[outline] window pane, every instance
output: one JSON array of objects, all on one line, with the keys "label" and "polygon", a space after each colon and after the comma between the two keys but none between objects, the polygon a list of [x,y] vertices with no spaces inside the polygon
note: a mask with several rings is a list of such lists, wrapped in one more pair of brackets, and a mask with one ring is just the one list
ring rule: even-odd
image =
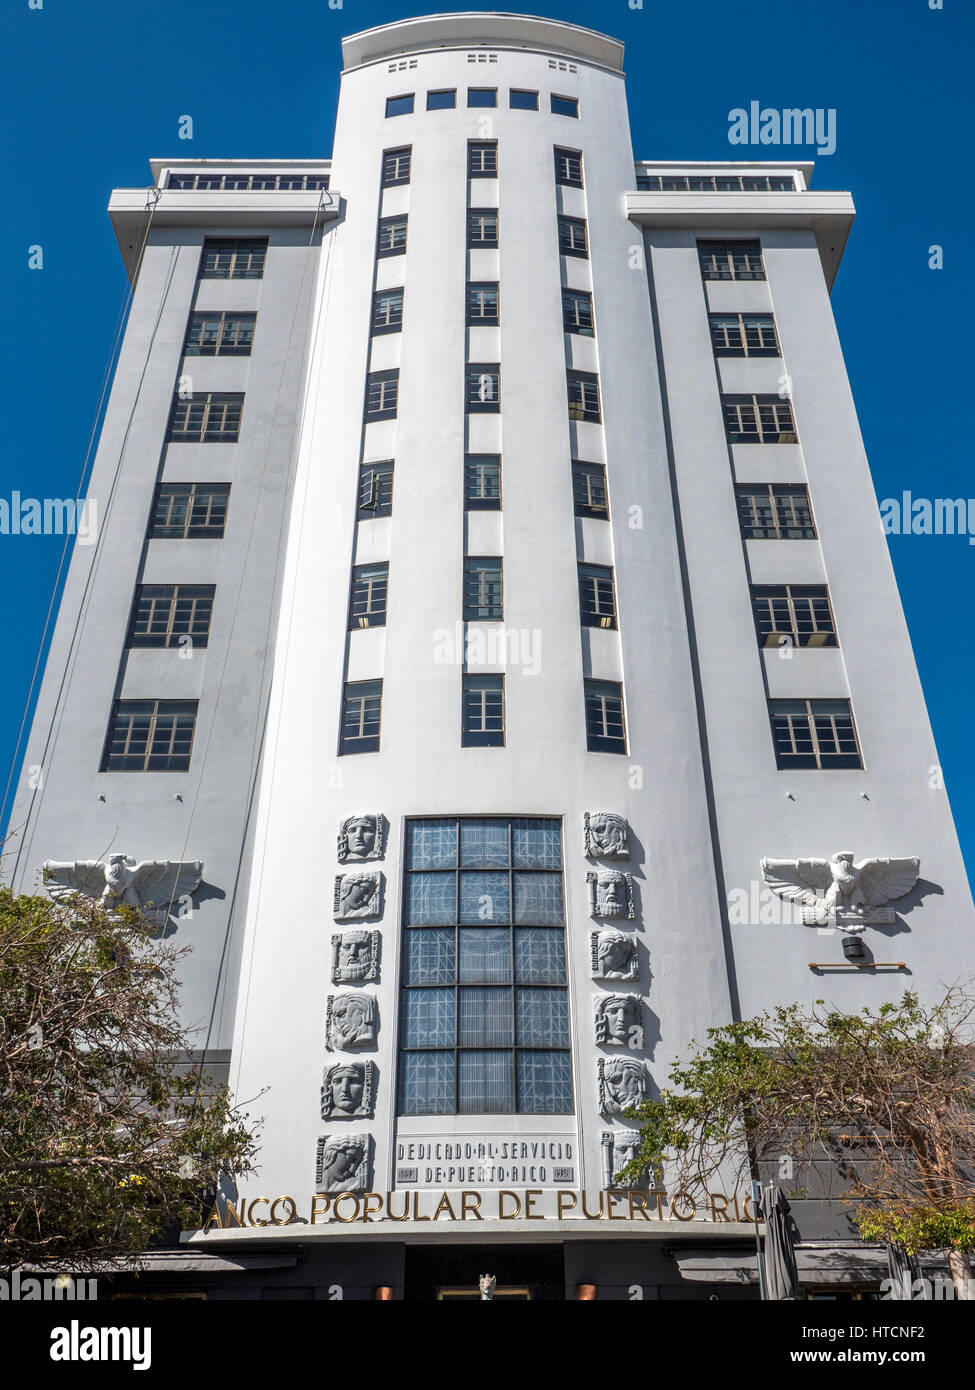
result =
[{"label": "window pane", "polygon": [[476,1046],[510,1046],[514,1039],[513,1005],[512,990],[505,988],[479,987],[466,987],[459,990],[459,1014],[458,1041],[461,1045]]},{"label": "window pane", "polygon": [[507,866],[509,861],[508,838],[508,825],[505,820],[489,819],[465,819],[460,822],[460,865],[472,867],[484,867]]},{"label": "window pane", "polygon": [[427,91],[427,110],[434,110],[454,108],[456,103],[456,90]]},{"label": "window pane", "polygon": [[459,1053],[459,1113],[511,1113],[514,1109],[514,1099],[512,1069],[512,1054],[508,1051],[480,1051]]},{"label": "window pane", "polygon": [[453,873],[411,873],[408,877],[407,889],[406,920],[407,925],[454,923],[456,919],[456,894],[455,877]]},{"label": "window pane", "polygon": [[434,1052],[420,1053],[410,1052],[403,1055],[401,1066],[400,1111],[406,1115],[437,1114],[455,1113],[455,1058],[453,1052]]},{"label": "window pane", "polygon": [[567,979],[564,931],[533,927],[515,929],[515,977],[520,983],[537,984],[565,984]]},{"label": "window pane", "polygon": [[536,1051],[517,1053],[517,1086],[519,1111],[523,1113],[567,1114],[572,1112],[571,1064],[569,1052]]},{"label": "window pane", "polygon": [[416,869],[447,868],[457,865],[457,824],[450,820],[430,819],[409,821],[407,828],[407,866]]},{"label": "window pane", "polygon": [[561,824],[559,820],[551,818],[546,819],[526,818],[512,821],[513,863],[518,868],[558,869],[562,868],[561,849]]},{"label": "window pane", "polygon": [[564,920],[563,889],[561,873],[514,873],[515,921],[519,923],[545,925],[561,925]]},{"label": "window pane", "polygon": [[404,969],[404,983],[414,985],[453,984],[455,977],[455,934],[453,928],[420,928],[407,932],[406,939]]},{"label": "window pane", "polygon": [[458,980],[462,983],[506,984],[511,982],[511,936],[508,928],[482,928],[466,927],[459,930],[459,957]]},{"label": "window pane", "polygon": [[549,989],[519,988],[517,992],[517,1042],[519,1046],[569,1047],[569,1027],[566,991]]},{"label": "window pane", "polygon": [[403,1040],[406,1047],[426,1046],[441,1047],[455,1045],[455,1009],[454,990],[450,988],[422,988],[407,990],[404,997]]},{"label": "window pane", "polygon": [[462,872],[460,876],[460,921],[464,923],[506,923],[510,921],[508,874],[496,872]]}]

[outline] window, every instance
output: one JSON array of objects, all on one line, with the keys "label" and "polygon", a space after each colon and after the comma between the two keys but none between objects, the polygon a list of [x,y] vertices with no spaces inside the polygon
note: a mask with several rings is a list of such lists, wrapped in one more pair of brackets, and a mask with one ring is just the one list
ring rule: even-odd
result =
[{"label": "window", "polygon": [[722,395],[722,402],[727,436],[730,443],[768,443],[793,444],[798,441],[790,402],[779,395],[765,395]]},{"label": "window", "polygon": [[575,515],[595,517],[601,519],[608,520],[608,501],[605,466],[601,464],[574,460],[572,464],[572,474],[574,507]]},{"label": "window", "polygon": [[405,253],[407,244],[407,214],[384,218],[380,219],[378,227],[377,256],[382,258]]},{"label": "window", "polygon": [[733,175],[729,176],[697,175],[651,175],[638,173],[636,179],[637,191],[738,191],[797,191],[794,177],[790,175],[780,176]]},{"label": "window", "polygon": [[120,700],[115,703],[111,715],[100,771],[188,771],[198,705],[196,700],[181,701],[163,700]]},{"label": "window", "polygon": [[499,291],[497,282],[468,282],[466,300],[466,321],[469,326],[497,326],[499,322]]},{"label": "window", "polygon": [[551,113],[575,118],[578,118],[578,99],[559,95],[552,93],[551,98]]},{"label": "window", "polygon": [[194,312],[190,317],[184,348],[184,356],[250,356],[252,348],[257,313],[226,312]]},{"label": "window", "polygon": [[502,572],[502,557],[466,557],[464,564],[463,616],[465,621],[501,621],[503,617]]},{"label": "window", "polygon": [[411,168],[411,146],[384,152],[382,164],[382,187],[388,187],[406,184],[410,182]]},{"label": "window", "polygon": [[199,272],[199,279],[254,279],[263,277],[268,243],[267,238],[208,239],[204,241]]},{"label": "window", "polygon": [[810,647],[837,646],[837,640],[827,585],[782,585],[774,586],[752,585],[751,594],[759,645],[767,647],[794,646]]},{"label": "window", "polygon": [[395,418],[397,413],[398,393],[398,368],[369,373],[367,377],[366,404],[365,417],[366,423]]},{"label": "window", "polygon": [[538,110],[538,92],[524,89],[509,89],[509,104],[511,109]]},{"label": "window", "polygon": [[342,724],[339,755],[378,751],[380,746],[380,734],[382,691],[382,679],[371,681],[346,683],[344,690]]},{"label": "window", "polygon": [[468,107],[495,107],[497,103],[497,90],[486,88],[468,88]]},{"label": "window", "polygon": [[350,601],[349,630],[374,627],[385,626],[386,618],[388,583],[388,561],[377,564],[358,566],[353,569],[353,575]]},{"label": "window", "polygon": [[192,190],[274,191],[279,190],[296,191],[329,189],[329,174],[244,174],[236,173],[214,174],[201,174],[173,173],[168,176],[167,189],[187,191]]},{"label": "window", "polygon": [[357,520],[370,519],[390,516],[392,510],[393,460],[385,460],[376,462],[364,462],[360,465],[357,511]]},{"label": "window", "polygon": [[564,331],[590,337],[594,336],[592,305],[592,295],[587,292],[572,290],[562,290],[563,325]]},{"label": "window", "polygon": [[478,248],[497,248],[499,244],[498,209],[473,208],[468,211],[468,247],[473,249]]},{"label": "window", "polygon": [[562,255],[588,258],[587,226],[584,219],[570,217],[559,215],[558,220],[558,227],[559,249]]},{"label": "window", "polygon": [[746,539],[815,539],[817,535],[812,515],[807,486],[803,484],[759,484],[738,484],[735,489],[742,535]]},{"label": "window", "polygon": [[827,768],[862,768],[862,762],[850,702],[846,699],[801,699],[797,700],[769,700],[769,707],[777,766],[782,769]]},{"label": "window", "polygon": [[486,818],[408,820],[404,880],[403,951],[398,1093],[400,1114],[571,1114],[573,1110],[560,820]]},{"label": "window", "polygon": [[148,538],[223,538],[228,506],[230,484],[184,483],[161,483],[157,488],[149,523]]},{"label": "window", "polygon": [[699,241],[697,245],[702,276],[704,280],[766,280],[759,241]]},{"label": "window", "polygon": [[617,753],[626,753],[626,740],[622,688],[620,683],[586,679],[584,685],[587,746],[588,751],[599,751]]},{"label": "window", "polygon": [[496,178],[498,174],[498,161],[497,142],[472,142],[468,142],[468,174],[470,178]]},{"label": "window", "polygon": [[500,411],[500,364],[468,364],[466,371],[466,388],[465,397],[467,413],[496,413]]},{"label": "window", "polygon": [[569,411],[569,419],[599,423],[601,418],[597,375],[593,373],[569,370],[567,376]]},{"label": "window", "polygon": [[578,564],[580,607],[580,621],[583,626],[613,629],[617,628],[617,620],[613,571],[611,567],[587,564]]},{"label": "window", "polygon": [[374,293],[371,326],[371,332],[373,336],[401,331],[403,319],[403,287]]},{"label": "window", "polygon": [[454,108],[456,104],[456,89],[444,89],[427,92],[426,106],[428,111]]},{"label": "window", "polygon": [[582,157],[580,152],[556,147],[554,151],[556,183],[560,185],[583,188],[582,166]]},{"label": "window", "polygon": [[773,315],[764,313],[744,314],[709,314],[709,325],[714,354],[718,357],[779,357],[780,353]]},{"label": "window", "polygon": [[465,456],[465,507],[469,510],[497,510],[501,508],[501,459],[499,455],[469,454]]},{"label": "window", "polygon": [[414,107],[414,93],[387,98],[385,113],[387,118],[413,113]]},{"label": "window", "polygon": [[153,647],[207,647],[215,585],[141,585],[137,586],[126,644],[130,648]]},{"label": "window", "polygon": [[469,747],[504,746],[504,676],[500,674],[463,676],[462,711],[462,746]]},{"label": "window", "polygon": [[209,393],[197,394],[187,399],[176,398],[173,403],[166,442],[237,442],[244,399],[244,393]]}]

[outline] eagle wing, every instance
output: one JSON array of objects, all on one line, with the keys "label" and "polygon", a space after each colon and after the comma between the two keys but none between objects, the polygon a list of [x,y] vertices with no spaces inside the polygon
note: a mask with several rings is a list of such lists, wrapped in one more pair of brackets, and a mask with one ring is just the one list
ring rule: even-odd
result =
[{"label": "eagle wing", "polygon": [[194,892],[202,881],[203,865],[202,861],[142,861],[133,868],[132,884],[143,906],[168,906],[183,896]]},{"label": "eagle wing", "polygon": [[50,895],[56,900],[71,893],[80,892],[94,898],[99,897],[105,888],[104,867],[100,861],[45,861],[42,867],[44,872],[44,881]]},{"label": "eagle wing", "polygon": [[764,879],[775,892],[784,899],[797,901],[808,907],[819,907],[832,880],[829,861],[821,859],[782,860],[763,858],[761,864]]},{"label": "eagle wing", "polygon": [[862,861],[857,867],[860,871],[859,884],[868,908],[877,908],[909,893],[917,883],[919,874],[919,857],[906,857],[902,858],[873,858]]}]

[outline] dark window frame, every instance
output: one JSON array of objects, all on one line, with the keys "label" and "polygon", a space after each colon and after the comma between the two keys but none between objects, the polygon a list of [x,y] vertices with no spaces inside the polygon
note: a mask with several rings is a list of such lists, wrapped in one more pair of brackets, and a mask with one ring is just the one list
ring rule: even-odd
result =
[{"label": "dark window frame", "polygon": [[[351,756],[380,750],[381,738],[383,679],[345,682],[343,688],[338,756]],[[355,722],[360,730],[375,723],[375,733],[351,735],[347,733],[352,713],[351,701],[361,701]],[[375,719],[367,717],[365,701],[379,699]]]},{"label": "dark window frame", "polygon": [[[398,286],[383,290],[376,290],[373,295],[370,328],[370,335],[374,337],[403,331],[404,286]],[[380,317],[380,308],[384,300],[394,301],[398,295],[398,312],[394,309],[392,313],[387,312],[384,317]]]},{"label": "dark window frame", "polygon": [[[466,325],[470,327],[497,327],[500,323],[500,293],[498,281],[468,281],[466,285],[465,307],[466,317]],[[479,314],[475,311],[480,307],[483,311],[485,303],[490,303],[490,297],[493,293],[494,311]]]},{"label": "dark window frame", "polygon": [[[398,409],[399,368],[384,369],[367,373],[364,407],[364,422],[367,424],[396,418]],[[378,397],[380,403],[377,409],[370,409],[370,399],[377,385],[380,389]],[[390,384],[394,387],[391,393],[383,389]],[[392,397],[392,405],[385,404],[390,393]]]},{"label": "dark window frame", "polygon": [[[382,154],[381,173],[381,187],[386,188],[406,185],[410,183],[412,170],[412,145],[384,149]],[[404,175],[401,168],[404,158],[406,167]]]},{"label": "dark window frame", "polygon": [[[225,533],[231,487],[229,483],[193,483],[161,482],[157,486],[153,497],[147,529],[147,539],[222,539]],[[167,514],[171,517],[174,503],[178,503],[185,498],[184,520],[180,523],[162,522],[156,519],[162,502],[168,502]],[[203,520],[194,521],[194,516],[199,514],[199,507],[205,508]],[[215,513],[217,520],[211,526],[211,517]]]},{"label": "dark window frame", "polygon": [[[608,487],[605,464],[589,460],[572,459],[572,475],[574,514],[578,516],[586,516],[602,520],[609,520]],[[598,492],[598,486],[595,490],[589,483],[591,478],[596,478],[601,484],[602,495],[604,500],[602,506],[592,501],[594,492]],[[584,489],[582,479],[586,479]]]},{"label": "dark window frame", "polygon": [[[467,217],[467,249],[498,249],[500,231],[499,208],[468,208]],[[474,219],[494,218],[494,238],[477,238],[473,235],[474,227]]]},{"label": "dark window frame", "polygon": [[[114,701],[110,714],[100,767],[100,772],[189,772],[199,709],[199,700],[126,699]],[[144,737],[136,735],[139,719],[146,720]],[[113,746],[120,742],[122,746],[113,752]],[[190,720],[187,739],[186,719]]]},{"label": "dark window frame", "polygon": [[[255,311],[212,310],[208,311],[193,311],[190,315],[183,347],[183,356],[236,356],[248,356],[252,354],[257,315]],[[195,328],[202,330],[207,323],[217,324],[217,337],[207,343],[201,330],[199,344],[191,341]],[[250,326],[250,337],[240,344],[240,328]],[[236,326],[234,337],[228,342],[224,341],[227,329],[231,324]]]},{"label": "dark window frame", "polygon": [[580,610],[580,623],[582,627],[616,630],[618,626],[618,610],[613,566],[578,562],[578,583]]},{"label": "dark window frame", "polygon": [[580,422],[601,423],[601,400],[598,373],[567,369],[568,414],[570,420]]},{"label": "dark window frame", "polygon": [[558,186],[572,187],[582,189],[584,188],[583,152],[565,147],[554,146],[555,180]]},{"label": "dark window frame", "polygon": [[[628,734],[623,687],[621,682],[597,680],[586,678],[584,682],[584,697],[587,752],[607,752],[619,755],[627,755]],[[609,701],[618,704],[618,721],[615,717],[616,710],[609,711]],[[621,730],[618,736],[608,731],[618,722]],[[598,719],[595,705],[599,702]]]},{"label": "dark window frame", "polygon": [[[134,594],[125,643],[126,649],[206,648],[208,644],[216,586],[212,584],[138,584]],[[158,631],[160,617],[164,624]]]},{"label": "dark window frame", "polygon": [[[814,540],[819,538],[806,483],[778,484],[763,483],[739,483],[734,486],[742,539],[749,540],[781,539],[800,540]],[[763,512],[769,517],[769,524],[763,524]],[[755,504],[755,499],[760,499],[760,511]],[[765,534],[748,534],[761,531]]]},{"label": "dark window frame", "polygon": [[[465,369],[465,412],[469,414],[476,413],[500,413],[500,363],[468,363]],[[491,395],[484,397],[484,383],[485,379],[491,379],[493,383]]]},{"label": "dark window frame", "polygon": [[[466,453],[464,459],[464,484],[465,510],[502,510],[502,494],[501,479],[502,467],[500,454],[476,454]],[[483,470],[496,467],[497,487],[497,495],[485,494],[483,490],[483,479],[485,475],[483,471],[479,474],[482,484],[481,491],[475,494],[471,488],[471,480],[475,469]]]},{"label": "dark window frame", "polygon": [[[407,249],[408,227],[408,214],[405,213],[381,218],[378,221],[376,254],[378,259],[405,254]],[[402,245],[393,244],[385,249],[382,244],[384,230],[401,225],[405,228]]]},{"label": "dark window frame", "polygon": [[[864,766],[860,740],[849,698],[816,698],[769,699],[768,704],[774,754],[778,770],[862,770]],[[853,747],[843,752],[823,751],[828,738],[840,748],[843,741],[852,741]],[[836,722],[838,715],[843,722],[842,731]],[[793,716],[801,716],[797,723],[793,723]]]},{"label": "dark window frame", "polygon": [[[462,677],[461,747],[504,747],[506,740],[505,682],[503,673],[466,673]],[[479,710],[481,724],[494,720],[500,720],[499,728],[473,728],[469,722],[470,713],[469,696],[480,694]],[[501,698],[497,702],[500,712],[490,712],[484,695],[498,692]]]},{"label": "dark window frame", "polygon": [[[503,556],[464,556],[462,611],[464,622],[503,622],[504,598]],[[491,597],[496,574],[497,597]]]},{"label": "dark window frame", "polygon": [[353,567],[350,589],[348,630],[352,632],[385,626],[388,612],[389,561],[379,561]]},{"label": "dark window frame", "polygon": [[356,520],[372,520],[391,516],[394,473],[394,460],[383,459],[360,462],[358,482],[356,516]]}]

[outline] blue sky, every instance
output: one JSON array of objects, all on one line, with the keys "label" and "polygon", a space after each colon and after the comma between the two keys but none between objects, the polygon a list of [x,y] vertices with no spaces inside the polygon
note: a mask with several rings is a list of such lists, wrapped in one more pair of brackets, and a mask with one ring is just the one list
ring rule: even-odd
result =
[{"label": "blue sky", "polygon": [[[944,0],[940,11],[927,0],[848,0],[834,5],[783,4],[781,0],[645,0],[642,11],[615,3],[534,4],[533,12],[589,25],[625,41],[632,132],[639,158],[728,160],[744,153],[728,143],[729,110],[747,106],[835,108],[837,149],[817,162],[814,187],[851,189],[859,212],[832,298],[878,496],[975,497],[969,415],[972,332],[971,174],[967,154],[975,15],[968,0]],[[269,5],[250,0],[100,0],[79,6],[64,0],[7,0],[0,23],[5,141],[0,260],[7,329],[2,348],[6,394],[0,496],[74,497],[127,283],[105,209],[112,186],[146,186],[150,155],[205,157],[324,156],[330,152],[342,34],[437,8],[346,0],[340,10],[318,0]],[[969,872],[975,867],[975,786],[968,707],[975,668],[967,606],[975,558],[966,536],[892,536],[890,549]],[[6,781],[60,560],[61,538],[0,535],[0,591],[5,595],[5,678],[0,689],[0,772]],[[811,148],[767,148],[768,157],[813,157]],[[194,141],[177,139],[179,117],[193,116]],[[944,269],[929,269],[929,246],[943,246]],[[28,247],[43,247],[43,269],[28,269]]]}]

